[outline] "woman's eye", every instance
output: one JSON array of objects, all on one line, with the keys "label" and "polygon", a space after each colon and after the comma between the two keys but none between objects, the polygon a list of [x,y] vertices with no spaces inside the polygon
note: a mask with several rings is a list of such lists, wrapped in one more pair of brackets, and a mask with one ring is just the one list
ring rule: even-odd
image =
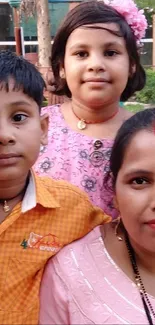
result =
[{"label": "woman's eye", "polygon": [[16,122],[23,122],[27,117],[27,115],[23,114],[17,114],[13,116],[13,120]]},{"label": "woman's eye", "polygon": [[88,56],[88,53],[84,51],[78,51],[78,53],[77,51],[75,55],[78,56],[76,57],[84,58]]},{"label": "woman's eye", "polygon": [[109,56],[110,57],[115,56],[119,53],[113,50],[109,50],[105,52],[105,56]]},{"label": "woman's eye", "polygon": [[148,180],[144,178],[140,177],[137,177],[139,178],[134,178],[136,179],[132,180],[132,184],[137,185],[144,185],[148,183]]}]

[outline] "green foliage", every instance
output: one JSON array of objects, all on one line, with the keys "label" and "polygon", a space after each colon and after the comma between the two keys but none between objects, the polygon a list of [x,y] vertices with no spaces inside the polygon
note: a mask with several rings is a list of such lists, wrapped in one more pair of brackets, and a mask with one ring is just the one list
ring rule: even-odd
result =
[{"label": "green foliage", "polygon": [[140,102],[147,104],[155,104],[155,71],[151,69],[147,69],[146,72],[147,77],[146,84],[144,88],[144,89],[139,92],[136,93],[136,99],[139,103]]},{"label": "green foliage", "polygon": [[127,109],[127,110],[132,112],[133,113],[140,112],[138,111],[144,110],[144,105],[140,104],[128,104],[123,106],[125,107],[123,108]]},{"label": "green foliage", "polygon": [[155,9],[155,1],[153,0],[135,0],[136,4],[140,7],[142,8],[146,7],[153,8]]},{"label": "green foliage", "polygon": [[135,0],[136,3],[139,9],[144,9],[144,13],[146,17],[148,24],[148,25],[152,25],[152,17],[154,13],[155,15],[155,0]]},{"label": "green foliage", "polygon": [[48,105],[48,101],[45,99],[43,102],[42,108],[43,107],[49,106]]}]

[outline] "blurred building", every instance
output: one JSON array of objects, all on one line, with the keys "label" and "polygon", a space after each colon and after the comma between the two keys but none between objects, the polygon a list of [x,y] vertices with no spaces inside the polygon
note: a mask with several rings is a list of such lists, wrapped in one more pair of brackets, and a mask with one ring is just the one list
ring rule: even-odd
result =
[{"label": "blurred building", "polygon": [[[12,9],[9,4],[8,1],[0,0],[0,49],[10,49],[15,52],[15,44],[13,22],[13,16]],[[49,0],[49,8],[51,23],[51,42],[53,38],[60,23],[68,11],[74,6],[83,0]],[[25,49],[25,53],[31,53],[37,52],[37,34],[36,21],[34,18],[30,18],[27,20],[23,19],[21,22],[21,27],[22,25],[24,33]],[[153,28],[149,27],[146,37],[144,41],[144,47],[142,51],[141,57],[143,65],[152,66],[152,29]]]}]

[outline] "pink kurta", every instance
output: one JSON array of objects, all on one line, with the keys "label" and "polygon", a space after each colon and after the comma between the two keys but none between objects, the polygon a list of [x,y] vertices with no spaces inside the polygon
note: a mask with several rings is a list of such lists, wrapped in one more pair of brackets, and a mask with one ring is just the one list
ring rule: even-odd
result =
[{"label": "pink kurta", "polygon": [[46,175],[56,179],[62,179],[70,182],[86,192],[93,204],[98,206],[106,212],[106,213],[115,217],[117,214],[113,205],[113,195],[112,191],[107,191],[104,185],[104,179],[106,174],[109,170],[109,159],[113,142],[113,140],[107,139],[96,139],[92,137],[89,137],[73,130],[67,125],[61,112],[60,104],[43,109],[49,113],[49,123],[48,144],[49,145],[41,148],[40,155],[35,166],[35,171],[41,175]]},{"label": "pink kurta", "polygon": [[[71,244],[62,249],[55,257],[48,262],[43,278],[40,295],[41,299],[40,320],[40,324],[87,324],[149,324],[146,316],[139,293],[136,286],[123,272],[115,263],[109,255],[105,247],[101,234],[101,227],[97,227],[90,233],[82,239]],[[149,296],[152,305],[155,311],[155,298]]]}]

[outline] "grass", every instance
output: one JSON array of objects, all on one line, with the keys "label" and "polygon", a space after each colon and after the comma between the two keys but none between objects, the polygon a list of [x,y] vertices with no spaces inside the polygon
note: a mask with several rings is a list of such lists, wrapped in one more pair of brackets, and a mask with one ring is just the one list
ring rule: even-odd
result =
[{"label": "grass", "polygon": [[138,104],[130,104],[124,105],[124,108],[134,113],[135,113],[144,109],[144,105],[140,104],[136,103]]}]

